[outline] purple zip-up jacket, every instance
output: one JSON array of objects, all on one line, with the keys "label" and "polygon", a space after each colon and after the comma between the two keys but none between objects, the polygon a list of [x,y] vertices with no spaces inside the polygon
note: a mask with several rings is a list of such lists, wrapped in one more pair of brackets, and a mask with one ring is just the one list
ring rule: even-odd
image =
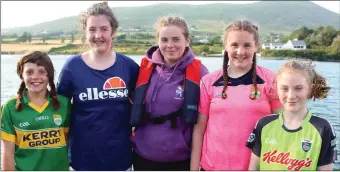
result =
[{"label": "purple zip-up jacket", "polygon": [[[146,103],[145,111],[155,115],[166,115],[182,108],[184,102],[183,91],[181,86],[185,78],[185,69],[194,59],[194,55],[189,47],[182,58],[173,66],[168,66],[165,62],[157,45],[149,49],[146,55],[149,61],[155,64],[155,69],[152,74],[149,82],[149,86],[146,94],[145,105]],[[153,124],[150,122],[145,122],[135,130],[136,135],[132,139],[134,151],[143,158],[157,162],[169,162],[184,161],[190,159],[192,131],[193,127],[192,125],[185,124],[183,118],[177,118],[178,128],[171,128],[171,123],[169,120],[162,124]],[[208,73],[208,69],[202,64],[200,73],[201,78]]]}]

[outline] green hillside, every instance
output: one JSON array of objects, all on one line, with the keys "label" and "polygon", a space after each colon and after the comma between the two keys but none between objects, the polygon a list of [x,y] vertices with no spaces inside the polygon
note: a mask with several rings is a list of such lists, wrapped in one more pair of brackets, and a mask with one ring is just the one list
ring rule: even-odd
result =
[{"label": "green hillside", "polygon": [[[264,1],[250,4],[222,4],[194,5],[172,4],[158,4],[149,6],[137,7],[122,7],[113,9],[118,19],[122,29],[127,29],[133,27],[153,28],[154,23],[158,17],[169,14],[174,14],[183,16],[188,22],[189,25],[195,25],[200,31],[221,32],[227,24],[236,19],[249,19],[259,25],[261,32],[277,31],[284,32],[290,32],[304,26],[311,28],[315,28],[319,26],[325,26],[330,25],[337,29],[340,29],[339,14],[332,12],[309,1],[299,1],[295,2],[283,1]],[[63,18],[56,20],[38,24],[28,27],[13,28],[7,29],[2,29],[2,34],[6,34],[15,33],[20,34],[26,31],[37,33],[41,32],[46,29],[50,32],[56,32],[60,31],[67,32],[77,29],[77,16],[73,16],[71,17]]]}]

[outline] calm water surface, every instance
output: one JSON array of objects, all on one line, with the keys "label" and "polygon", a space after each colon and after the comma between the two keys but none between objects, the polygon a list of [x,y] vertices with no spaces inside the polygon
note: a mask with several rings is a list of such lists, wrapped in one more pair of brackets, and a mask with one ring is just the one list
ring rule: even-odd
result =
[{"label": "calm water surface", "polygon": [[[340,113],[340,99],[339,101],[340,94],[339,90],[340,86],[340,63],[330,62],[316,62],[316,70],[323,76],[327,78],[327,81],[331,89],[329,96],[325,99],[321,100],[318,100],[314,102],[310,101],[308,104],[308,108],[316,115],[328,119],[335,129],[337,137],[338,160],[336,161],[335,168],[340,169]],[[1,55],[1,105],[9,98],[15,95],[20,84],[20,80],[16,73],[16,63],[20,56]],[[222,65],[222,58],[201,58],[199,57],[209,70],[209,72],[213,72],[220,69]],[[277,70],[285,61],[281,60],[260,60],[258,64],[269,69],[276,72]],[[56,81],[63,65],[65,61],[69,56],[61,55],[51,55],[56,71]],[[139,64],[143,56],[130,56]]]}]

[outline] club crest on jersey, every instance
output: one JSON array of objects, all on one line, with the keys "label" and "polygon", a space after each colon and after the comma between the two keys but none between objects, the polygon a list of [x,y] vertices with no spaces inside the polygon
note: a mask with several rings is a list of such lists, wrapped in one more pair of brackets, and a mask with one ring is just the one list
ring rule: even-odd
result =
[{"label": "club crest on jersey", "polygon": [[259,90],[256,91],[256,98],[255,95],[255,88],[252,87],[251,90],[251,94],[249,96],[250,98],[254,98],[255,96],[255,100],[256,99],[260,98],[261,94]]},{"label": "club crest on jersey", "polygon": [[176,94],[175,99],[183,99],[183,90],[181,86],[178,86],[176,90]]},{"label": "club crest on jersey", "polygon": [[222,92],[217,92],[216,95],[216,97],[222,97]]},{"label": "club crest on jersey", "polygon": [[312,146],[312,142],[309,140],[302,140],[302,144],[301,145],[304,152],[308,152],[311,148]]},{"label": "club crest on jersey", "polygon": [[53,115],[54,123],[59,126],[60,124],[61,126],[62,120],[62,119],[60,115],[56,114]]},{"label": "club crest on jersey", "polygon": [[255,139],[255,134],[253,133],[251,133],[247,141],[248,142],[253,142]]}]

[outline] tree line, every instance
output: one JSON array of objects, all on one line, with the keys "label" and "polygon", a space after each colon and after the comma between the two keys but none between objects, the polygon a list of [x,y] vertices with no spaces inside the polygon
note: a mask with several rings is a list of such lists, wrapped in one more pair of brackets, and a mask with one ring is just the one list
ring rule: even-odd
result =
[{"label": "tree line", "polygon": [[292,39],[296,38],[299,40],[303,40],[307,43],[307,48],[313,49],[317,49],[321,46],[328,47],[326,46],[331,46],[334,42],[339,41],[340,34],[340,30],[337,30],[331,26],[326,26],[328,27],[321,26],[315,29],[310,29],[304,26],[294,31],[289,35],[286,37],[286,41],[288,41],[288,39]]},{"label": "tree line", "polygon": [[[56,35],[56,33],[47,34],[43,34],[37,35],[33,37],[31,33],[29,32],[25,32],[20,36],[19,36],[16,34],[14,34],[0,37],[2,38],[2,42],[7,43],[6,41],[3,41],[3,38],[17,38],[13,41],[10,41],[10,43],[14,42],[15,43],[27,43],[31,44],[32,40],[41,40],[43,44],[48,40],[55,39],[60,39],[62,44],[63,43],[64,43],[66,39],[65,36]],[[72,43],[75,41],[76,37],[76,32],[71,32],[70,35],[70,43]],[[54,37],[56,38],[52,38],[53,37]]]}]

